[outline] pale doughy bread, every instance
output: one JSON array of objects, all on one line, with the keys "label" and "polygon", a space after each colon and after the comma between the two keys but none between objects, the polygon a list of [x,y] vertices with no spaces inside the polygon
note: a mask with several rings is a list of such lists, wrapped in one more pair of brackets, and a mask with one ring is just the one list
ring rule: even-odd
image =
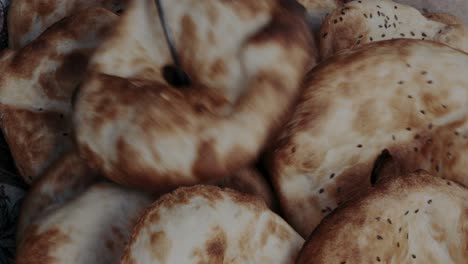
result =
[{"label": "pale doughy bread", "polygon": [[118,17],[111,12],[100,8],[79,12],[75,16],[64,19],[53,26],[32,43],[17,51],[6,50],[0,56],[0,110],[2,119],[1,128],[7,141],[20,174],[28,184],[35,180],[48,166],[71,146],[71,96],[84,76],[90,55],[99,44]]},{"label": "pale doughy bread", "polygon": [[191,87],[175,88],[165,81],[162,69],[172,63],[153,0],[135,0],[128,6],[111,37],[99,48],[92,60],[90,75],[82,86],[76,100],[75,125],[80,154],[94,167],[111,179],[121,184],[154,190],[169,190],[181,185],[190,185],[222,179],[254,162],[268,140],[276,131],[299,92],[300,84],[307,68],[315,63],[313,42],[297,3],[290,1],[268,0],[208,1],[161,1],[172,33],[182,66],[192,80]]},{"label": "pale doughy bread", "polygon": [[126,249],[122,262],[124,264],[165,264],[176,263],[180,264],[197,263],[278,263],[293,263],[304,241],[284,220],[269,210],[261,200],[255,197],[227,189],[209,186],[181,187],[175,191],[160,198],[146,213],[137,225],[132,235],[131,241]]},{"label": "pale doughy bread", "polygon": [[[463,51],[468,52],[468,28],[460,24],[455,25],[440,23],[446,21],[449,17],[440,15],[433,19],[427,18],[416,9],[409,6],[402,5],[389,0],[356,0],[346,4],[341,8],[336,10],[325,19],[321,27],[319,39],[320,53],[322,59],[326,59],[340,50],[354,48],[373,42],[398,38],[403,38],[429,40],[440,42]],[[452,18],[449,22],[453,22]]]},{"label": "pale doughy bread", "polygon": [[29,190],[21,206],[19,221],[18,220],[16,237],[18,242],[21,241],[25,230],[36,220],[43,214],[47,213],[48,210],[54,210],[75,197],[91,186],[95,182],[98,180],[96,173],[89,168],[84,161],[79,158],[76,151],[70,151],[54,163],[45,171],[44,176],[39,179]]},{"label": "pale doughy bread", "polygon": [[468,54],[438,43],[418,40],[401,39],[373,43],[356,50],[343,52],[331,58],[314,69],[305,82],[305,90],[290,121],[277,141],[270,165],[273,180],[280,204],[290,224],[304,236],[308,235],[321,220],[325,216],[355,193],[365,189],[372,184],[372,171],[384,177],[424,169],[437,176],[447,178],[468,186],[466,167],[468,163],[468,76]]},{"label": "pale doughy bread", "polygon": [[8,17],[9,49],[16,49],[22,48],[31,42],[44,32],[50,26],[64,18],[73,15],[77,12],[93,7],[102,7],[112,11],[117,12],[123,9],[126,0],[13,0],[9,8]]},{"label": "pale doughy bread", "polygon": [[453,182],[433,177],[427,173],[421,173],[397,178],[381,183],[366,194],[351,201],[327,217],[322,222],[309,238],[301,252],[296,264],[355,263],[438,263],[451,264],[468,263],[468,189],[458,185]]}]

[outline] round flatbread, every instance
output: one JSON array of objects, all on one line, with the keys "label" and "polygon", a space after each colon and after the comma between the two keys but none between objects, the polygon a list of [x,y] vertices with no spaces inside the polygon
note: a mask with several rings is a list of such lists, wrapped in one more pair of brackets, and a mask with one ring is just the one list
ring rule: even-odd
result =
[{"label": "round flatbread", "polygon": [[312,234],[301,251],[297,264],[350,263],[468,263],[468,189],[450,181],[435,177],[423,172],[412,175],[401,177],[383,182],[374,188],[367,194],[357,198],[343,206],[327,217],[323,221]]},{"label": "round flatbread", "polygon": [[137,225],[132,235],[131,241],[122,260],[122,264],[136,264],[140,263],[149,264],[177,263],[181,264],[192,263],[293,263],[298,251],[303,243],[303,239],[283,220],[267,208],[264,202],[255,197],[226,189],[208,186],[182,187],[175,191],[160,198],[147,212]]},{"label": "round flatbread", "polygon": [[25,47],[16,51],[10,50],[4,51],[0,57],[0,110],[2,118],[1,127],[18,169],[25,182],[32,183],[48,167],[72,146],[71,131],[72,94],[85,75],[89,58],[111,27],[119,17],[107,10],[100,8],[95,8],[80,12],[55,24],[33,42]]},{"label": "round flatbread", "polygon": [[54,210],[61,206],[65,203],[74,198],[90,187],[94,183],[98,180],[97,174],[89,168],[83,160],[79,158],[76,151],[70,151],[54,163],[45,171],[44,176],[39,179],[29,190],[21,206],[20,218],[17,224],[17,241],[19,242],[23,236],[26,229],[43,214],[47,213],[48,210]]},{"label": "round flatbread", "polygon": [[412,6],[420,10],[427,12],[440,12],[454,15],[458,17],[462,20],[465,25],[468,25],[468,3],[464,0],[443,0],[445,1],[437,0],[395,0],[395,2]]},{"label": "round flatbread", "polygon": [[[441,22],[447,20],[447,16],[440,15],[433,20],[424,16],[416,9],[409,6],[399,4],[389,0],[357,0],[345,4],[342,8],[337,9],[326,18],[321,26],[319,39],[320,53],[321,58],[325,59],[341,50],[355,48],[368,43],[385,40],[400,38],[430,40],[442,43],[466,52],[468,52],[468,27],[460,24],[453,25],[452,23],[446,24]],[[449,20],[453,23],[453,18]]]},{"label": "round flatbread", "polygon": [[335,208],[354,194],[365,189],[375,181],[377,175],[384,177],[410,172],[419,169],[424,169],[437,176],[442,176],[468,186],[466,167],[468,163],[468,78],[466,71],[468,64],[468,54],[438,43],[418,40],[401,39],[373,43],[353,51],[343,52],[331,58],[314,69],[307,78],[302,96],[290,121],[277,141],[270,165],[274,186],[278,194],[281,206],[290,224],[304,236],[308,235],[321,220]]},{"label": "round flatbread", "polygon": [[180,58],[181,66],[192,81],[189,85],[178,87],[166,73],[174,68],[154,1],[139,0],[131,2],[111,37],[102,45],[93,57],[90,76],[82,85],[76,101],[75,124],[77,141],[81,155],[91,164],[112,180],[124,185],[153,190],[171,190],[179,186],[219,180],[253,163],[265,145],[282,123],[299,90],[301,81],[308,67],[315,63],[313,52],[313,42],[302,13],[295,1],[260,0],[220,1],[216,0],[198,1],[161,1],[167,24],[173,36],[176,51]]},{"label": "round flatbread", "polygon": [[118,263],[122,255],[123,250],[129,239],[131,230],[146,206],[152,200],[136,192],[127,190],[110,183],[98,183],[87,190],[82,194],[46,216],[31,224],[26,230],[17,250],[15,263],[22,264],[65,264],[70,262],[87,264],[94,263]]},{"label": "round flatbread", "polygon": [[91,8],[102,7],[114,12],[118,12],[123,10],[126,0],[13,0],[9,8],[8,22],[9,42],[9,49],[19,49],[29,44],[44,32],[47,28],[66,17],[75,15],[78,12]]},{"label": "round flatbread", "polygon": [[21,211],[17,240],[18,246],[15,259],[17,264],[66,264],[72,262],[76,264],[118,263],[123,253],[124,247],[128,242],[131,231],[144,210],[152,202],[152,197],[140,192],[124,189],[112,183],[104,182],[93,182],[96,178],[74,153],[71,153],[56,163],[40,181],[29,192]]}]

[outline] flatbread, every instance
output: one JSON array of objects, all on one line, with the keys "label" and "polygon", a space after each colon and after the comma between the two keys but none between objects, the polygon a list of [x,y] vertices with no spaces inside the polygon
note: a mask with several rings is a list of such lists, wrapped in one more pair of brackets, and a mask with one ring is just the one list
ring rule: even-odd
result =
[{"label": "flatbread", "polygon": [[463,263],[468,263],[468,189],[446,180],[421,172],[419,173],[386,181],[372,189],[369,193],[358,198],[338,209],[324,220],[312,234],[302,250],[296,264],[345,263]]},{"label": "flatbread", "polygon": [[48,213],[49,210],[55,210],[72,199],[79,195],[99,180],[97,174],[89,168],[83,160],[79,158],[76,151],[72,150],[51,165],[45,172],[43,177],[40,178],[29,190],[21,206],[20,218],[17,224],[17,242],[21,241],[25,231],[31,224],[43,215]]},{"label": "flatbread", "polygon": [[136,264],[140,263],[149,264],[177,263],[181,264],[190,263],[279,263],[294,263],[295,258],[304,241],[283,219],[268,210],[264,202],[257,198],[234,191],[209,186],[182,187],[173,192],[162,197],[150,208],[137,225],[122,260],[122,264]]},{"label": "flatbread", "polygon": [[468,25],[468,2],[465,0],[442,0],[444,1],[438,0],[395,0],[395,2],[412,6],[420,10],[428,12],[439,12],[451,14],[458,17],[462,20],[465,25]]},{"label": "flatbread", "polygon": [[463,51],[468,52],[468,27],[458,24],[457,25],[441,23],[444,19],[437,19],[433,20],[427,18],[416,9],[409,6],[398,4],[389,0],[360,0],[347,3],[341,8],[336,10],[325,19],[320,30],[320,54],[322,59],[326,59],[340,50],[354,48],[373,42],[398,38],[403,38],[429,40],[440,42]]},{"label": "flatbread", "polygon": [[110,263],[118,263],[124,248],[130,237],[130,232],[146,206],[152,201],[138,192],[126,190],[113,184],[101,182],[91,187],[82,194],[28,227],[18,248],[15,263],[21,264],[29,263],[33,264],[70,263],[70,259],[75,263]]},{"label": "flatbread", "polygon": [[388,177],[420,169],[424,169],[437,176],[447,178],[468,186],[466,167],[468,163],[468,77],[468,55],[438,43],[418,40],[402,39],[372,43],[353,51],[342,52],[331,58],[314,69],[305,82],[305,90],[292,118],[277,141],[275,149],[271,154],[271,170],[274,186],[289,223],[304,236],[308,235],[321,220],[335,208],[354,194],[364,190],[376,180],[375,176]]},{"label": "flatbread", "polygon": [[48,28],[55,23],[66,17],[71,16],[78,12],[94,7],[102,7],[116,13],[124,9],[126,0],[13,0],[9,8],[8,22],[9,40],[9,49],[19,49],[29,44],[44,32]]},{"label": "flatbread", "polygon": [[90,56],[118,18],[114,13],[101,8],[96,8],[83,11],[56,24],[29,45],[17,51],[8,50],[2,53],[0,57],[0,109],[2,120],[1,127],[18,169],[25,182],[32,183],[46,168],[72,145],[71,136],[71,114],[72,110],[71,97],[76,88],[83,79]]},{"label": "flatbread", "polygon": [[153,190],[171,190],[179,186],[219,180],[253,163],[267,142],[277,131],[299,91],[300,85],[307,68],[315,63],[313,41],[297,3],[290,1],[262,0],[253,2],[249,0],[231,1],[163,1],[164,10],[182,66],[192,80],[191,86],[178,88],[164,77],[165,70],[173,66],[154,1],[139,0],[131,2],[111,37],[99,48],[92,61],[91,74],[83,84],[76,98],[75,127],[80,154],[95,168],[114,181],[124,185]]},{"label": "flatbread", "polygon": [[152,197],[140,192],[124,189],[114,184],[106,182],[93,182],[93,177],[75,154],[71,153],[56,163],[44,177],[30,191],[22,209],[17,240],[18,244],[15,263],[22,264],[65,264],[71,261],[75,264],[109,263],[108,264],[118,263],[122,255],[124,247],[128,242],[131,231],[144,210],[152,202]]}]

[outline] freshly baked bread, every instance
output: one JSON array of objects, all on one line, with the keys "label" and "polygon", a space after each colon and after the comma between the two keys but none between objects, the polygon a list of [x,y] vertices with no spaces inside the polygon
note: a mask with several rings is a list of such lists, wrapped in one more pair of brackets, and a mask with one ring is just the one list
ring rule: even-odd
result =
[{"label": "freshly baked bread", "polygon": [[164,196],[148,209],[137,225],[122,260],[122,264],[151,264],[176,263],[180,264],[195,263],[278,263],[293,263],[304,241],[286,222],[267,208],[264,202],[255,197],[227,189],[209,186],[197,186],[193,187],[184,187]]},{"label": "freshly baked bread", "polygon": [[15,259],[17,264],[66,264],[70,263],[79,264],[107,263],[111,264],[118,263],[122,255],[124,247],[128,242],[132,229],[152,199],[149,195],[140,192],[124,189],[112,183],[102,182],[93,182],[94,177],[78,157],[72,153],[60,160],[41,178],[28,194],[25,203],[22,208],[17,239],[18,245]]},{"label": "freshly baked bread", "polygon": [[22,202],[19,220],[17,224],[17,231],[16,236],[18,243],[22,239],[25,230],[42,215],[49,210],[56,210],[56,209],[82,193],[98,180],[97,174],[90,169],[83,160],[78,157],[77,152],[72,150],[55,162],[45,171],[44,176],[37,181],[28,191],[28,193]]},{"label": "freshly baked bread", "polygon": [[438,43],[418,40],[402,39],[372,43],[355,50],[342,52],[316,67],[309,75],[305,82],[305,89],[290,121],[277,141],[275,149],[272,154],[270,167],[274,185],[282,208],[290,224],[304,236],[308,236],[321,219],[354,194],[369,187],[377,176],[388,177],[420,169],[424,169],[437,176],[453,180],[468,186],[466,167],[468,163],[468,76],[468,54]]},{"label": "freshly baked bread", "polygon": [[463,51],[468,52],[468,28],[460,24],[453,25],[454,19],[450,19],[450,24],[440,23],[446,21],[449,17],[440,15],[433,19],[427,18],[416,9],[409,6],[402,5],[389,0],[357,0],[345,4],[342,8],[337,9],[326,18],[323,23],[320,30],[320,55],[322,59],[326,59],[340,50],[354,48],[373,42],[398,38],[403,38],[429,40],[440,42]]},{"label": "freshly baked bread", "polygon": [[231,1],[208,0],[204,1],[162,1],[167,23],[172,33],[175,45],[182,66],[192,83],[180,88],[165,74],[174,67],[153,0],[135,0],[129,5],[112,35],[98,50],[92,60],[90,68],[91,74],[82,85],[76,101],[75,124],[77,141],[81,155],[112,180],[124,185],[153,190],[170,190],[179,186],[219,180],[251,164],[280,125],[298,93],[305,70],[315,63],[313,42],[297,3],[293,1],[266,0],[254,1],[247,0]]},{"label": "freshly baked bread", "polygon": [[126,0],[13,0],[9,8],[8,18],[9,46],[10,49],[19,49],[27,45],[43,33],[48,28],[55,23],[66,17],[74,15],[76,13],[92,7],[102,7],[114,12],[118,12],[122,10]]},{"label": "freshly baked bread", "polygon": [[325,219],[310,236],[299,256],[297,264],[346,263],[468,263],[468,189],[450,181],[437,178],[425,173],[420,173],[388,180],[371,189],[368,194],[359,197],[339,208]]},{"label": "freshly baked bread", "polygon": [[94,263],[118,263],[124,248],[130,236],[130,231],[145,207],[152,200],[136,192],[123,189],[111,183],[101,182],[91,187],[78,197],[30,225],[26,230],[18,247],[15,263],[22,264],[45,264],[55,263],[66,264],[71,262],[87,264]]},{"label": "freshly baked bread", "polygon": [[408,5],[416,8],[423,11],[428,12],[435,12],[451,14],[461,19],[465,25],[468,25],[468,4],[466,0],[442,0],[444,1],[438,0],[395,0],[395,2]]},{"label": "freshly baked bread", "polygon": [[0,57],[0,110],[2,118],[1,127],[18,169],[21,175],[27,183],[31,183],[39,175],[55,160],[71,146],[71,96],[84,77],[89,58],[118,17],[111,12],[101,8],[96,8],[83,11],[61,21],[51,27],[35,41],[18,51],[8,50],[3,52]]}]

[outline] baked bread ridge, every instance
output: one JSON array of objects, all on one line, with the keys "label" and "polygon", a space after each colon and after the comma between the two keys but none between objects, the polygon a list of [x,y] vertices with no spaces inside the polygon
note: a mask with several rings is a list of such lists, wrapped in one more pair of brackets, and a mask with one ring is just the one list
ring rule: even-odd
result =
[{"label": "baked bread ridge", "polygon": [[[148,0],[133,1],[124,14],[113,35],[98,49],[92,61],[92,73],[84,83],[77,97],[75,117],[76,137],[81,155],[91,164],[113,180],[124,185],[154,190],[159,189],[170,190],[182,185],[190,185],[221,179],[254,162],[271,134],[282,124],[285,114],[295,99],[307,67],[315,63],[313,43],[302,13],[298,10],[295,1],[269,0],[253,1],[194,1],[163,2],[166,14],[183,68],[191,78],[192,86],[181,89],[173,88],[165,80],[161,70],[172,63],[157,15],[154,1]],[[221,17],[234,17],[228,21]],[[234,20],[237,27],[232,27]]]},{"label": "baked bread ridge", "polygon": [[19,172],[26,183],[30,184],[55,160],[72,146],[71,133],[71,98],[74,91],[84,76],[89,58],[118,17],[110,11],[100,8],[94,8],[82,11],[55,24],[29,45],[16,51],[10,50],[4,51],[0,58],[0,109],[2,116],[1,128],[11,151]]},{"label": "baked bread ridge", "polygon": [[[431,40],[439,42],[466,52],[468,52],[468,28],[462,24],[452,24],[456,20],[451,16],[440,14],[427,18],[416,9],[412,7],[396,3],[390,0],[362,0],[348,2],[341,8],[337,9],[327,16],[322,25],[320,30],[319,43],[320,55],[321,59],[325,59],[337,52],[344,49],[352,49],[371,42],[401,38]],[[444,23],[447,20],[448,24]]]},{"label": "baked bread ridge", "polygon": [[83,160],[79,158],[76,151],[71,150],[50,166],[44,173],[41,178],[36,181],[29,189],[22,203],[16,231],[17,244],[20,243],[28,226],[39,218],[52,210],[56,210],[61,206],[82,193],[92,185],[98,181],[98,177],[96,173],[89,168]]},{"label": "baked bread ridge", "polygon": [[431,176],[426,172],[420,172],[385,180],[369,190],[367,194],[360,196],[345,204],[326,217],[322,222],[312,233],[302,249],[297,261],[298,264],[315,263],[369,263],[373,262],[392,263],[411,263],[415,261],[426,263],[465,263],[468,259],[468,253],[466,249],[468,245],[468,189],[454,182]]},{"label": "baked bread ridge", "polygon": [[19,49],[29,44],[42,34],[47,28],[64,18],[69,16],[73,16],[75,12],[79,12],[91,8],[101,7],[113,12],[117,12],[124,9],[126,0],[39,0],[15,0],[10,4],[8,18],[9,48],[14,50]]},{"label": "baked bread ridge", "polygon": [[413,171],[417,169],[424,169],[437,176],[444,177],[468,186],[468,178],[465,173],[468,160],[468,121],[468,77],[464,72],[468,65],[468,54],[459,51],[438,43],[418,40],[401,39],[373,43],[354,50],[343,51],[316,67],[304,81],[305,88],[293,116],[277,139],[274,150],[270,153],[269,166],[273,184],[285,216],[294,228],[305,237],[318,225],[322,218],[347,199],[371,185],[373,170],[377,162],[384,156],[381,173],[390,176]]},{"label": "baked bread ridge", "polygon": [[36,264],[69,263],[71,258],[76,263],[118,263],[124,248],[130,237],[131,230],[146,206],[150,204],[151,200],[139,192],[129,190],[108,182],[99,182],[88,189],[81,195],[71,200],[56,210],[39,219],[27,228],[21,242],[18,247],[15,263],[21,264],[32,263]]},{"label": "baked bread ridge", "polygon": [[[210,186],[200,186],[183,187],[163,196],[151,206],[147,210],[135,228],[122,260],[122,264],[135,263],[157,264],[172,263],[277,263],[293,263],[304,241],[284,220],[269,210],[263,201],[253,196],[244,194],[233,190]],[[189,236],[180,234],[190,234]]]}]

